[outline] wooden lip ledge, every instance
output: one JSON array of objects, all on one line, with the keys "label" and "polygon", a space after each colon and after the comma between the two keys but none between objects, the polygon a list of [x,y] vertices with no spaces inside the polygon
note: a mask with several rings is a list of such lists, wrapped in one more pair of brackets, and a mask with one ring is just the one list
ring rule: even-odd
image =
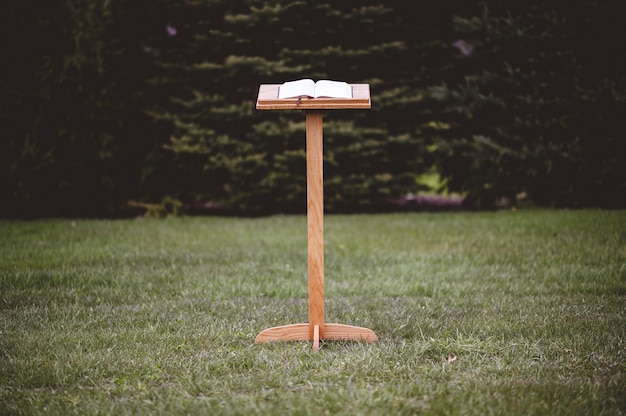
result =
[{"label": "wooden lip ledge", "polygon": [[300,98],[278,99],[278,91],[281,84],[261,84],[256,104],[256,109],[261,110],[317,110],[340,109],[370,109],[371,105],[369,84],[351,84],[353,93],[353,98]]}]

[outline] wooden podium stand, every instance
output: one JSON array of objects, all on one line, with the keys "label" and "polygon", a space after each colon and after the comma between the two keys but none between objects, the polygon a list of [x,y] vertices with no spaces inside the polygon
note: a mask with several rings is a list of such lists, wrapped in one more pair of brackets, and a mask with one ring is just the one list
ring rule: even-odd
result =
[{"label": "wooden podium stand", "polygon": [[323,134],[322,115],[324,110],[343,109],[370,109],[371,104],[368,84],[352,84],[353,98],[308,98],[278,99],[279,84],[266,84],[260,86],[256,107],[260,110],[303,110],[306,116],[307,201],[308,265],[308,323],[286,325],[265,329],[257,335],[255,342],[259,343],[279,340],[292,341],[313,341],[314,352],[319,350],[320,340],[358,340],[373,342],[379,339],[371,329],[341,324],[324,322],[324,256],[323,201]]}]

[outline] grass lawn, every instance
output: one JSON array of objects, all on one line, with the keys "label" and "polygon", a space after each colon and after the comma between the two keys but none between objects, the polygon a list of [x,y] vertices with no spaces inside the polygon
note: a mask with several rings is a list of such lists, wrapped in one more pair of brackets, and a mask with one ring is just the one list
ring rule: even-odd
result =
[{"label": "grass lawn", "polygon": [[304,216],[279,216],[255,219],[215,218],[181,218],[161,220],[88,221],[84,220],[0,221],[0,414],[119,415],[153,414],[400,415],[426,414],[465,415],[616,415],[626,413],[626,211],[597,211],[520,210],[507,212],[326,216],[326,321],[362,326],[376,331],[379,343],[325,342],[318,354],[305,342],[254,344],[255,334],[268,327],[307,321],[306,220]]}]

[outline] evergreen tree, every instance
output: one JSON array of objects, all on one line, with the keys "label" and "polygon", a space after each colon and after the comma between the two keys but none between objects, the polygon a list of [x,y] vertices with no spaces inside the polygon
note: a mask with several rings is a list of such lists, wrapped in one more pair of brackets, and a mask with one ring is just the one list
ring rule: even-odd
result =
[{"label": "evergreen tree", "polygon": [[284,1],[196,2],[199,9],[193,16],[208,14],[200,23],[179,22],[174,37],[190,51],[185,60],[172,59],[163,62],[176,85],[184,85],[170,105],[156,114],[157,118],[171,122],[176,128],[169,147],[176,153],[179,169],[188,173],[179,184],[182,198],[196,197],[200,201],[211,201],[245,210],[274,210],[303,211],[305,199],[304,117],[298,112],[260,113],[253,110],[259,83],[278,83],[297,78],[331,79],[370,83],[375,93],[382,101],[374,101],[374,115],[369,112],[336,111],[329,113],[325,120],[325,153],[326,207],[331,210],[362,210],[383,199],[417,191],[416,174],[428,168],[430,163],[421,150],[423,142],[405,129],[413,116],[407,114],[401,125],[388,118],[382,129],[378,124],[398,108],[384,101],[400,101],[399,90],[409,84],[413,62],[406,62],[408,46],[401,38],[409,33],[414,23],[409,17],[400,17],[398,11],[375,2],[343,2]]},{"label": "evergreen tree", "polygon": [[0,145],[0,180],[3,199],[2,213],[13,216],[66,215],[111,215],[123,209],[127,200],[139,191],[147,155],[152,147],[151,120],[144,114],[146,89],[144,79],[150,72],[150,61],[142,49],[140,41],[143,35],[141,25],[142,7],[153,2],[84,0],[44,1],[27,0],[22,2],[2,2],[0,42],[6,58],[0,61],[1,94],[5,103],[1,108],[0,118],[3,126],[3,139]]},{"label": "evergreen tree", "polygon": [[447,82],[430,88],[430,98],[439,103],[439,120],[445,123],[446,130],[437,141],[438,170],[447,178],[450,189],[468,193],[467,203],[479,207],[491,206],[497,198],[506,197],[513,201],[521,192],[537,203],[567,206],[617,206],[625,189],[626,170],[623,157],[626,152],[626,143],[618,138],[625,132],[623,117],[626,94],[626,68],[622,41],[624,33],[613,6],[597,1],[564,1],[558,2],[526,1],[506,5],[498,1],[485,1],[474,15],[454,17],[457,53],[462,78],[447,75]]},{"label": "evergreen tree", "polygon": [[420,191],[419,175],[435,167],[449,190],[464,193],[470,206],[487,207],[503,196],[513,201],[520,193],[541,204],[576,206],[623,206],[625,168],[624,113],[626,97],[624,30],[614,4],[593,0],[524,0],[519,2],[442,0],[424,7],[403,1],[221,0],[65,0],[54,2],[29,1],[0,3],[0,42],[6,58],[0,61],[3,139],[0,143],[0,186],[3,215],[106,215],[123,212],[129,200],[156,202],[176,198],[185,202],[247,212],[303,211],[305,207],[305,124],[300,112],[254,110],[258,85],[302,78],[324,78],[371,84],[372,110],[330,111],[325,118],[325,198],[328,211],[361,211],[375,208],[380,202]]}]

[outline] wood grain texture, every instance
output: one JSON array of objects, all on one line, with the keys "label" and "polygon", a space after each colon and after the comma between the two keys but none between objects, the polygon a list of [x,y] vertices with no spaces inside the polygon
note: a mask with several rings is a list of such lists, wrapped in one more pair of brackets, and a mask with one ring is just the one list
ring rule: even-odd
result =
[{"label": "wood grain texture", "polygon": [[[309,332],[309,323],[300,323],[269,328],[258,334],[255,340],[256,343],[261,343],[277,341],[316,341],[315,332],[312,336]],[[377,335],[371,330],[366,328],[348,325],[333,323],[326,323],[326,337],[319,337],[319,340],[337,341],[341,340],[354,341],[374,342],[378,341]]]},{"label": "wood grain texture", "polygon": [[307,341],[312,340],[309,331],[309,323],[303,323],[301,324],[295,324],[273,327],[264,330],[258,334],[255,340],[256,343],[270,342],[279,340],[286,341]]},{"label": "wood grain texture", "polygon": [[315,324],[319,326],[320,337],[324,338],[324,240],[323,207],[324,202],[323,193],[323,136],[322,113],[318,111],[306,111],[306,147],[307,169],[307,220],[308,242],[308,289],[309,301],[308,306],[310,330],[312,338]]},{"label": "wood grain texture", "polygon": [[373,342],[378,341],[377,335],[371,330],[367,328],[335,323],[326,323],[325,328],[325,336],[321,339],[328,340],[332,340],[336,341],[341,340],[347,340]]}]

